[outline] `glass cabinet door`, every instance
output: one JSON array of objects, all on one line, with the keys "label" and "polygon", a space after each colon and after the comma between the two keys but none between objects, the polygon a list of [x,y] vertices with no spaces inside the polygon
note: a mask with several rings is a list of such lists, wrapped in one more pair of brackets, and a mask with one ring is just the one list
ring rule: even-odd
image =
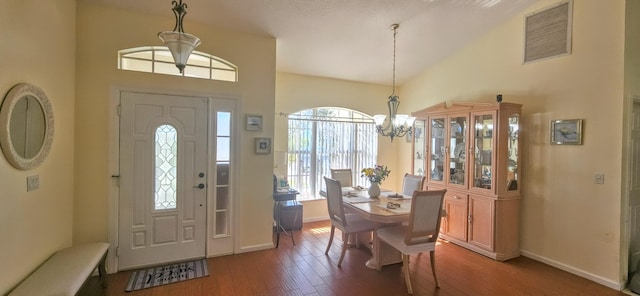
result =
[{"label": "glass cabinet door", "polygon": [[474,131],[473,135],[474,159],[472,177],[473,175],[473,187],[491,190],[493,185],[493,175],[494,143],[494,123],[495,117],[493,113],[487,114],[477,114],[473,116],[474,120]]},{"label": "glass cabinet door", "polygon": [[445,117],[435,117],[429,119],[429,140],[430,142],[428,146],[429,151],[428,176],[429,181],[438,181],[442,182],[444,179],[444,163],[446,154],[445,131]]},{"label": "glass cabinet door", "polygon": [[467,144],[465,140],[467,131],[467,116],[459,116],[457,117],[449,117],[449,137],[448,162],[449,176],[448,180],[449,184],[454,184],[466,186],[466,160]]},{"label": "glass cabinet door", "polygon": [[507,190],[509,191],[518,190],[518,142],[519,126],[520,122],[519,118],[519,114],[512,114],[508,119],[507,149],[506,148],[507,156]]},{"label": "glass cabinet door", "polygon": [[425,152],[426,152],[425,139],[425,120],[416,120],[414,125],[413,132],[414,144],[413,167],[413,175],[424,176],[425,174],[425,161],[426,157]]}]

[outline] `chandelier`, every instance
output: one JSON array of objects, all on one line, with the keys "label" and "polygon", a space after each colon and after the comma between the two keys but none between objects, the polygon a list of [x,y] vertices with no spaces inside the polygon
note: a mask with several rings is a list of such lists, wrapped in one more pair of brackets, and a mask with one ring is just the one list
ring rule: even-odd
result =
[{"label": "chandelier", "polygon": [[392,143],[395,136],[396,137],[403,137],[411,132],[415,117],[410,117],[405,114],[397,114],[397,110],[400,103],[397,95],[395,95],[395,78],[396,56],[396,36],[399,25],[394,23],[390,28],[394,31],[393,36],[394,41],[393,52],[393,87],[392,92],[387,102],[389,113],[389,117],[385,125],[385,119],[387,119],[387,115],[375,115],[373,116],[377,131],[379,135],[390,137]]},{"label": "chandelier", "polygon": [[175,16],[176,23],[174,27],[173,31],[165,31],[158,33],[158,37],[163,41],[164,45],[168,47],[173,57],[176,66],[179,70],[181,74],[183,73],[186,63],[190,55],[195,48],[200,45],[201,42],[199,38],[193,35],[184,32],[183,27],[183,20],[186,13],[187,3],[182,4],[182,0],[178,2],[174,0],[172,3],[174,6],[172,10]]}]

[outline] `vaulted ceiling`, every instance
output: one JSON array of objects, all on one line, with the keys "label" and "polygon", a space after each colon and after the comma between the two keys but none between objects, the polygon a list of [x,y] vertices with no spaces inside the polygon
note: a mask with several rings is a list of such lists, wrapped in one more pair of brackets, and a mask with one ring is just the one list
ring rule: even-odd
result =
[{"label": "vaulted ceiling", "polygon": [[[454,52],[531,5],[538,0],[184,0],[188,7],[185,19],[189,22],[196,22],[252,34],[271,36],[277,38],[277,67],[278,71],[356,81],[383,84],[392,84],[393,50],[393,32],[389,26],[398,22],[396,65],[396,83],[401,83]],[[80,0],[157,15],[165,15],[173,21],[171,0]],[[156,28],[152,33],[172,28]],[[185,33],[189,31],[185,24]]]}]

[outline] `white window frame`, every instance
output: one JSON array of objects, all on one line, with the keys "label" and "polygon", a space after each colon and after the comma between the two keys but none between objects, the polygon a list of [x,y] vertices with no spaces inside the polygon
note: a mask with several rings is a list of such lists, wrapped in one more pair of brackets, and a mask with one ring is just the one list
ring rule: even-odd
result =
[{"label": "white window frame", "polygon": [[[323,107],[308,109],[288,115],[287,181],[291,187],[299,191],[298,200],[307,200],[322,199],[318,192],[325,189],[323,177],[330,177],[330,169],[352,168],[352,174],[353,186],[368,186],[368,180],[359,176],[362,168],[375,166],[377,159],[378,137],[372,117],[366,114],[354,110],[335,107]],[[332,127],[336,129],[332,132],[326,130]]]},{"label": "white window frame", "polygon": [[131,48],[118,51],[118,69],[126,70],[180,76],[223,81],[234,82],[238,82],[238,67],[226,60],[203,52],[193,51],[190,55],[182,74],[175,65],[170,52],[166,46],[145,46],[143,47]]}]

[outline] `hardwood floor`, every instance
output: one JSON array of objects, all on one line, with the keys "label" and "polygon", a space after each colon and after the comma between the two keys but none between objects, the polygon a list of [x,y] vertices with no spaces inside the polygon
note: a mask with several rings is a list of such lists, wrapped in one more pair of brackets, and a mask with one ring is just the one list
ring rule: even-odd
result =
[{"label": "hardwood floor", "polygon": [[[105,294],[110,296],[121,295],[133,296],[216,295],[225,296],[266,295],[407,295],[406,288],[400,264],[386,266],[379,272],[363,266],[371,255],[366,248],[349,248],[340,269],[336,265],[340,254],[342,241],[338,230],[328,257],[323,254],[329,237],[329,221],[305,223],[302,231],[296,231],[294,235],[296,246],[292,245],[290,237],[281,235],[280,248],[207,259],[210,276],[202,278],[131,292],[124,291],[131,271],[108,275],[108,287]],[[429,254],[412,257],[410,266],[414,295],[436,295],[440,296],[457,295],[559,295],[604,296],[625,294],[525,257],[520,257],[504,262],[498,262],[444,241],[436,247],[436,267],[440,288],[435,288],[429,264]]]}]

